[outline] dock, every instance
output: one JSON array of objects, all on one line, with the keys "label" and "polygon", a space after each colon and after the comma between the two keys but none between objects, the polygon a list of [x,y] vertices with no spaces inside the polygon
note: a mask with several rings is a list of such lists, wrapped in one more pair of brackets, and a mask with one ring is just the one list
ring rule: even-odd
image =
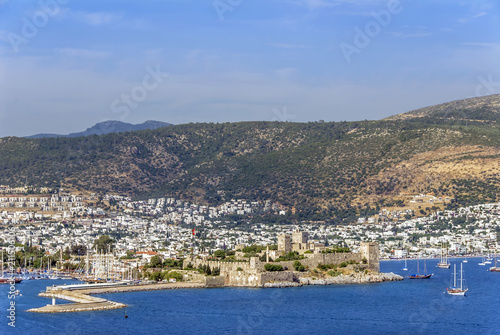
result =
[{"label": "dock", "polygon": [[[179,283],[137,284],[133,285],[125,283],[84,284],[76,285],[64,285],[47,287],[45,292],[40,293],[39,296],[52,298],[52,303],[42,307],[29,309],[28,312],[45,313],[59,313],[116,309],[128,306],[122,303],[116,302],[107,299],[91,296],[99,294],[145,291],[158,290],[192,288],[205,288],[206,284],[194,282],[181,282]],[[56,304],[56,299],[71,301],[73,303],[60,304]]]}]

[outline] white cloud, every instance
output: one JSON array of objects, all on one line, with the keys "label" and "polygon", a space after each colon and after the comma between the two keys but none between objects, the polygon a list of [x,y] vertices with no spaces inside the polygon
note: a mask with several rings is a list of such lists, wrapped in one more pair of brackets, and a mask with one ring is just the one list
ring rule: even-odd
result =
[{"label": "white cloud", "polygon": [[57,52],[64,56],[73,57],[77,57],[93,59],[103,59],[108,57],[111,55],[109,52],[93,50],[84,49],[68,48],[64,48],[60,49],[56,49]]},{"label": "white cloud", "polygon": [[111,13],[107,13],[100,12],[96,13],[92,13],[84,14],[84,18],[86,22],[92,25],[97,25],[106,24],[111,22],[117,19],[119,17],[116,15]]},{"label": "white cloud", "polygon": [[71,11],[70,15],[74,18],[85,23],[89,25],[95,26],[107,24],[115,22],[121,19],[122,15],[117,13],[107,12],[85,12],[79,11],[77,12]]},{"label": "white cloud", "polygon": [[487,15],[489,13],[485,12],[481,12],[473,16],[473,18],[476,18]]},{"label": "white cloud", "polygon": [[467,43],[463,43],[463,45],[474,46],[484,47],[493,48],[500,48],[500,43],[493,43],[475,42],[471,42]]}]

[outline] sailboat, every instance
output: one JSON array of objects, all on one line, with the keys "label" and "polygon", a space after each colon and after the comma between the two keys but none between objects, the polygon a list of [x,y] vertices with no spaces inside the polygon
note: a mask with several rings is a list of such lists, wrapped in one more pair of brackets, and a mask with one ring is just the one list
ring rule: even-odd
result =
[{"label": "sailboat", "polygon": [[447,254],[447,250],[446,253],[443,257],[443,245],[441,248],[441,259],[439,263],[438,262],[437,267],[442,268],[444,268],[448,269],[450,267],[450,263],[448,261]]},{"label": "sailboat", "polygon": [[420,274],[419,269],[419,263],[417,259],[417,272],[416,274],[412,274],[408,277],[411,279],[428,279],[434,274],[427,274],[426,271],[426,263],[424,259],[424,273],[422,274]]},{"label": "sailboat", "polygon": [[482,266],[486,265],[484,257],[482,258],[482,262],[478,263],[478,265]]},{"label": "sailboat", "polygon": [[454,283],[453,287],[449,288],[447,288],[447,293],[451,295],[456,295],[465,296],[465,293],[469,290],[463,288],[463,265],[461,262],[460,279],[460,287],[458,288],[456,284],[456,264],[454,264]]},{"label": "sailboat", "polygon": [[495,254],[495,265],[494,267],[490,267],[489,271],[494,272],[500,272],[500,268],[497,264],[497,254]]},{"label": "sailboat", "polygon": [[405,264],[402,270],[405,271],[409,270],[407,268],[407,260],[405,257]]}]

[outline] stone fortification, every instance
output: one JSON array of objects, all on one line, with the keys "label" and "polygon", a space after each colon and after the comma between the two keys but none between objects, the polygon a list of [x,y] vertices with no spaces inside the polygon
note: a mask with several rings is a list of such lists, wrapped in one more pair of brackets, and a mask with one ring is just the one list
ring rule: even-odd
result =
[{"label": "stone fortification", "polygon": [[[307,268],[312,269],[316,268],[320,264],[340,264],[344,262],[351,262],[360,263],[363,261],[364,255],[357,253],[341,253],[335,254],[307,254],[303,255],[307,258],[298,261]],[[293,265],[294,261],[284,261],[278,263],[289,270],[293,270]]]},{"label": "stone fortification", "polygon": [[[267,262],[261,262],[258,257],[252,257],[247,261],[229,262],[217,260],[206,260],[193,256],[185,259],[183,264],[184,270],[190,265],[196,269],[200,266],[209,266],[212,271],[217,267],[220,271],[220,278],[216,285],[223,281],[224,286],[263,286],[267,283],[272,282],[295,282],[300,275],[294,275],[293,261],[275,262],[283,267],[286,270],[282,272],[266,272],[264,267]],[[299,248],[303,252],[305,247],[309,250],[315,250],[315,253],[302,253],[305,258],[300,260],[300,263],[309,270],[315,269],[320,264],[330,264],[339,265],[343,263],[358,263],[365,264],[364,268],[377,272],[379,271],[379,265],[378,244],[374,243],[362,243],[360,249],[360,253],[322,253],[317,248],[313,248],[308,241],[308,235],[300,232],[295,232],[293,238],[299,242],[290,244],[290,235],[283,235],[279,237],[279,242],[278,251],[285,255],[286,250]]]}]

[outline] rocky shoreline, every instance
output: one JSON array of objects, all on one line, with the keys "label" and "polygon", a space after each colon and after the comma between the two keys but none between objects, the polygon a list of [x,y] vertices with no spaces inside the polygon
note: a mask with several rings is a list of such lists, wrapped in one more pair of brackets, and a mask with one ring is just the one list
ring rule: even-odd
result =
[{"label": "rocky shoreline", "polygon": [[321,278],[317,279],[313,277],[302,277],[298,278],[299,282],[268,282],[263,285],[264,288],[276,288],[299,287],[306,285],[336,285],[355,284],[378,283],[392,281],[403,281],[403,276],[392,273],[372,273],[368,274],[360,273],[355,273],[348,275],[343,274],[335,277]]},{"label": "rocky shoreline", "polygon": [[266,282],[263,287],[268,288],[277,288],[296,287],[300,287],[304,285],[302,283],[294,282]]},{"label": "rocky shoreline", "polygon": [[323,279],[313,279],[313,277],[300,277],[300,283],[304,285],[324,285],[347,284],[357,284],[374,283],[378,283],[390,281],[402,281],[403,277],[396,274],[392,273],[372,273],[368,274],[360,273],[356,273],[348,275],[340,275],[335,277],[331,277]]}]

